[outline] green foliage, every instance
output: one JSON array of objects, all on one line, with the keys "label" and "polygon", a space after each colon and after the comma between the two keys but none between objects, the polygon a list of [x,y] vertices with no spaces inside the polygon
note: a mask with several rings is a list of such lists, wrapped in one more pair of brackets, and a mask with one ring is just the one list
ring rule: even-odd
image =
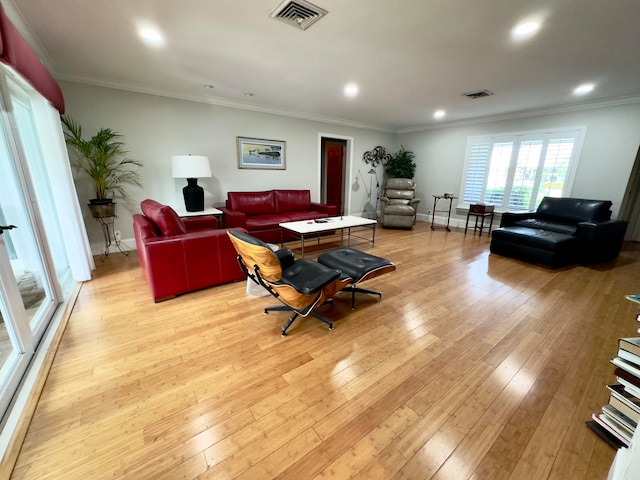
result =
[{"label": "green foliage", "polygon": [[110,192],[113,196],[125,197],[126,193],[124,189],[124,185],[134,185],[142,188],[138,169],[143,166],[141,162],[129,158],[128,153],[124,148],[124,143],[118,140],[123,136],[109,128],[102,128],[92,137],[88,140],[82,139],[82,127],[71,118],[63,115],[61,121],[65,128],[65,142],[72,147],[73,155],[72,161],[74,166],[91,178],[94,183],[96,198],[102,200],[107,199]]},{"label": "green foliage", "polygon": [[414,153],[405,149],[402,145],[400,150],[391,156],[391,158],[387,163],[385,167],[385,171],[390,178],[406,178],[413,179],[415,175],[416,164],[412,161],[415,157]]}]

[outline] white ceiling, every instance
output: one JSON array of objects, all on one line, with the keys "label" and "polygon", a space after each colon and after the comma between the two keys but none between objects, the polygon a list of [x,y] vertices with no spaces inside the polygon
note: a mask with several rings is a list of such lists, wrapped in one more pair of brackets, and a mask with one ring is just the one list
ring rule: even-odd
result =
[{"label": "white ceiling", "polygon": [[[280,0],[15,0],[2,0],[7,12],[58,80],[67,80],[266,111],[285,112],[307,118],[330,119],[344,124],[363,125],[390,131],[402,131],[489,116],[502,117],[532,111],[579,106],[588,103],[640,101],[640,0],[313,0],[330,13],[304,32],[268,16]],[[535,16],[544,20],[539,34],[527,41],[514,42],[509,33],[518,22]],[[141,41],[135,29],[144,24],[158,27],[167,39],[164,48],[150,48]],[[594,91],[586,97],[573,97],[572,90],[584,81],[597,84]],[[357,82],[361,93],[354,99],[344,98],[342,89],[347,82]],[[471,101],[461,93],[485,89],[496,95]],[[438,122],[431,117],[436,109],[446,109],[447,116]]]}]

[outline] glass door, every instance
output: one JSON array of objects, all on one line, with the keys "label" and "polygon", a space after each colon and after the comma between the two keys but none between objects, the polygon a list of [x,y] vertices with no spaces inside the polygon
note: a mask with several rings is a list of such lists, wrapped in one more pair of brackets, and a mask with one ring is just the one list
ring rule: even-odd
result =
[{"label": "glass door", "polygon": [[[30,148],[23,145],[29,134],[24,110],[18,114],[15,102],[12,109],[6,108],[7,94],[7,84],[3,84],[2,89],[0,120],[0,178],[2,182],[0,190],[0,225],[2,229],[0,236],[0,362],[0,417],[4,413],[35,351],[35,347],[52,318],[61,298],[60,288],[49,252],[42,222],[31,170],[37,168],[35,163],[30,163],[26,154]],[[7,114],[11,110],[15,116]],[[23,119],[15,117],[21,114]]]}]

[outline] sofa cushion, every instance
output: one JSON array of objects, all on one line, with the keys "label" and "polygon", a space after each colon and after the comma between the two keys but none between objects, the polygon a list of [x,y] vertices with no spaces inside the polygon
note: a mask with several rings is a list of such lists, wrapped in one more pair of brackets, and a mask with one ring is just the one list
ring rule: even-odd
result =
[{"label": "sofa cushion", "polygon": [[548,230],[550,231],[572,235],[576,234],[577,228],[577,224],[573,223],[564,223],[542,220],[532,218],[530,219],[520,220],[515,223],[516,226],[526,227],[536,229]]},{"label": "sofa cushion", "polygon": [[154,223],[163,236],[170,236],[182,234],[188,232],[183,222],[175,211],[169,206],[161,204],[153,200],[147,199],[141,202],[141,209],[143,213],[150,221]]},{"label": "sofa cushion", "polygon": [[310,210],[310,190],[274,190],[275,204],[275,212],[280,213],[293,211]]},{"label": "sofa cushion", "polygon": [[414,190],[401,190],[391,189],[387,188],[384,196],[390,199],[397,199],[410,200],[414,198]]},{"label": "sofa cushion", "polygon": [[299,221],[318,219],[322,218],[326,218],[329,216],[325,213],[316,211],[309,210],[307,211],[291,211],[280,215],[281,221],[280,223],[286,222]]},{"label": "sofa cushion", "polygon": [[578,223],[588,221],[605,221],[610,219],[611,213],[610,209],[612,205],[611,201],[581,199],[577,198],[564,198],[544,197],[539,206],[536,213],[537,218],[543,220],[550,220],[562,222]]},{"label": "sofa cushion", "polygon": [[261,230],[277,228],[279,227],[279,223],[286,221],[282,216],[273,214],[267,214],[265,215],[251,215],[246,218],[246,228],[249,232],[257,230]]},{"label": "sofa cushion", "polygon": [[233,210],[239,211],[248,215],[254,215],[271,214],[275,213],[275,208],[274,195],[273,191],[260,191],[258,192],[228,192],[227,197],[227,207]]}]

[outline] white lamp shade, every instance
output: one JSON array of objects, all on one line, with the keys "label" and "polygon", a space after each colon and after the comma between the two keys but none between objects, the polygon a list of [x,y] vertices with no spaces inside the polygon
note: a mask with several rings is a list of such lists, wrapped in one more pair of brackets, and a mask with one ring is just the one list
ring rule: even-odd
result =
[{"label": "white lamp shade", "polygon": [[175,178],[200,178],[211,177],[212,174],[208,157],[200,155],[177,155],[172,157],[172,176]]}]

